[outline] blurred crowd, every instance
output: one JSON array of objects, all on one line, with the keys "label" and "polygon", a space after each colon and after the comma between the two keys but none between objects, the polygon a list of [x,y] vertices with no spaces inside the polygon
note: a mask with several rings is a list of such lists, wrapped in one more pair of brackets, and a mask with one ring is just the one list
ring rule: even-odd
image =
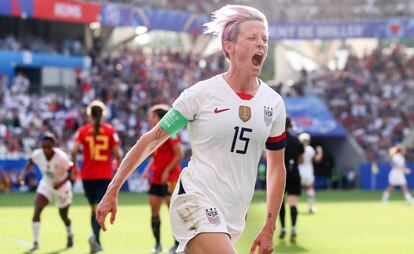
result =
[{"label": "blurred crowd", "polygon": [[[369,161],[385,161],[388,157],[387,151],[394,145],[403,141],[414,127],[414,110],[413,106],[414,90],[414,56],[407,56],[405,48],[398,46],[392,48],[378,49],[361,59],[354,56],[350,56],[343,70],[331,71],[326,69],[317,71],[308,76],[312,91],[324,99],[330,110],[366,152]],[[408,152],[408,161],[414,161],[413,152]],[[303,81],[299,83],[307,83]]]},{"label": "blurred crowd", "polygon": [[36,38],[29,36],[22,38],[17,39],[14,35],[0,35],[0,49],[11,51],[17,51],[28,50],[36,53],[40,52],[45,53],[57,53],[65,55],[79,55],[77,56],[85,55],[85,50],[83,47],[82,43],[78,40],[64,39],[61,43],[57,43],[47,42],[41,38],[37,37]]},{"label": "blurred crowd", "polygon": [[[114,125],[120,136],[123,150],[127,151],[136,141],[140,135],[150,129],[147,120],[147,109],[154,104],[161,103],[171,104],[184,88],[192,85],[199,80],[204,79],[220,72],[224,69],[225,59],[220,53],[206,58],[197,55],[183,54],[179,52],[165,51],[155,49],[147,52],[126,50],[116,56],[112,55],[97,59],[96,64],[90,72],[78,72],[77,82],[78,86],[75,90],[66,95],[52,94],[51,93],[42,95],[28,93],[30,82],[23,74],[18,73],[10,83],[5,76],[0,77],[0,159],[11,159],[29,155],[36,143],[39,136],[44,130],[53,130],[59,138],[59,144],[66,152],[70,147],[72,137],[77,128],[87,121],[85,114],[85,107],[95,98],[101,98],[107,106],[107,121]],[[183,140],[187,140],[184,132]]]}]

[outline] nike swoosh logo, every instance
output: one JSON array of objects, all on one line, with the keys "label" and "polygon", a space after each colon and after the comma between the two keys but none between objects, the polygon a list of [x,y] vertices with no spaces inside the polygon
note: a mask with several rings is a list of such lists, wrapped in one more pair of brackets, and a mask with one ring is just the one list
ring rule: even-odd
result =
[{"label": "nike swoosh logo", "polygon": [[221,109],[215,108],[214,113],[219,113],[230,110],[229,108]]}]

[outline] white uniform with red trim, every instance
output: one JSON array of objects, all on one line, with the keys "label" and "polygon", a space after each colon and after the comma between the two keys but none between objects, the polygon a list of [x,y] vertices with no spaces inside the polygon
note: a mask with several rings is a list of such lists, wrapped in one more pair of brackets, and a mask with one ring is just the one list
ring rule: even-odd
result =
[{"label": "white uniform with red trim", "polygon": [[72,203],[72,195],[71,184],[69,180],[64,184],[57,190],[53,188],[54,183],[58,183],[67,178],[68,170],[71,163],[67,155],[63,151],[58,148],[53,148],[55,153],[52,158],[48,161],[42,149],[36,149],[32,154],[30,158],[39,168],[42,174],[42,178],[36,191],[46,197],[50,201],[54,201],[57,207],[62,208]]},{"label": "white uniform with red trim", "polygon": [[405,159],[403,155],[398,153],[397,153],[392,156],[391,160],[392,168],[389,174],[388,178],[389,184],[395,186],[399,186],[407,184],[407,181],[404,172],[406,168]]},{"label": "white uniform with red trim", "polygon": [[258,164],[264,149],[277,150],[285,147],[285,121],[286,117],[285,106],[281,96],[262,81],[254,97],[248,100],[242,98],[234,92],[220,74],[210,79],[200,82],[184,91],[174,103],[173,108],[181,113],[186,119],[190,121],[188,129],[190,142],[192,150],[192,156],[188,166],[180,175],[180,180],[174,192],[170,209],[171,222],[176,239],[181,243],[177,251],[183,251],[188,241],[199,233],[204,232],[224,232],[229,234],[235,243],[244,229],[246,214],[254,192],[257,174]]}]

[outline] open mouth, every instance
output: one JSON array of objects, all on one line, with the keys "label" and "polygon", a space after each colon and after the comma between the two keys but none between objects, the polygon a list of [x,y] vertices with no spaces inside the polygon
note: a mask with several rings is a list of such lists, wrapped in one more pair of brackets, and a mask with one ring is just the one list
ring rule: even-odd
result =
[{"label": "open mouth", "polygon": [[263,54],[259,53],[256,53],[252,58],[252,62],[253,66],[257,67],[261,65],[263,58]]}]

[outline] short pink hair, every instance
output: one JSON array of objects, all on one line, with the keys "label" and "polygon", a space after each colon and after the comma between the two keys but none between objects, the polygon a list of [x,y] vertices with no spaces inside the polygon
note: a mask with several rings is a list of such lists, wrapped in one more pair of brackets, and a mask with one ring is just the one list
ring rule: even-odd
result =
[{"label": "short pink hair", "polygon": [[204,25],[205,28],[204,33],[207,34],[212,34],[221,38],[221,42],[223,50],[227,58],[229,57],[227,53],[224,49],[224,42],[227,41],[235,42],[237,39],[240,24],[245,21],[257,20],[263,22],[267,28],[268,26],[268,22],[265,16],[262,12],[255,8],[247,6],[239,5],[227,5],[212,13],[212,20]]}]

